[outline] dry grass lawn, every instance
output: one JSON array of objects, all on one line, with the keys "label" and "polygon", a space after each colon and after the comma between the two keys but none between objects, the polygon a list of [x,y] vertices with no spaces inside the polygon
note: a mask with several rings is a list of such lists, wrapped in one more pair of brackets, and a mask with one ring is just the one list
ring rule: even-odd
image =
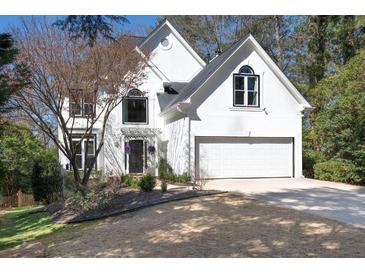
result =
[{"label": "dry grass lawn", "polygon": [[215,196],[201,197],[178,202],[174,202],[152,207],[136,212],[109,218],[64,236],[50,237],[42,242],[47,245],[47,253],[49,257],[365,257],[365,230],[356,228],[334,221],[314,216],[298,211],[273,206],[263,202],[248,199],[239,194],[224,194]]}]

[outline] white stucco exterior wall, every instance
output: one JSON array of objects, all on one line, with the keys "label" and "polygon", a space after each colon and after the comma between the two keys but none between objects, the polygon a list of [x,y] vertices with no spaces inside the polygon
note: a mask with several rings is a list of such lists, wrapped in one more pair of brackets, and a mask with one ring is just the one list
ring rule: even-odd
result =
[{"label": "white stucco exterior wall", "polygon": [[[126,139],[121,130],[130,128],[139,129],[154,129],[162,131],[153,139],[145,140],[149,143],[154,143],[159,154],[165,158],[176,173],[181,174],[188,171],[194,179],[195,169],[195,138],[204,136],[239,137],[283,137],[294,138],[294,177],[302,177],[302,107],[290,93],[281,81],[271,70],[265,62],[249,44],[242,47],[208,80],[190,100],[191,104],[189,108],[177,110],[171,115],[160,116],[161,110],[157,94],[164,92],[163,85],[167,82],[188,82],[205,66],[189,50],[181,41],[180,37],[166,25],[149,39],[145,45],[151,52],[150,68],[146,71],[147,77],[138,88],[148,96],[148,124],[123,124],[123,104],[118,105],[111,114],[107,127],[104,146],[97,160],[98,169],[110,175],[118,175],[128,173],[128,158],[123,150]],[[260,108],[241,108],[233,107],[233,73],[237,73],[243,65],[250,65],[260,77]],[[147,172],[157,174],[157,155],[148,155],[148,167]],[[85,126],[85,120],[77,119],[75,126],[75,133],[81,132]],[[101,120],[93,128],[99,142],[100,138]],[[166,38],[170,41],[170,45],[167,49],[161,46],[161,41]],[[60,160],[64,167],[68,161],[65,156],[60,153]],[[65,106],[65,118],[68,114],[68,102]]]},{"label": "white stucco exterior wall", "polygon": [[[157,33],[148,40],[145,46],[150,53],[150,61],[162,75],[166,77],[167,81],[176,82],[188,82],[204,67],[189,50],[175,33],[165,24],[158,33]],[[164,47],[161,42],[165,38],[169,43],[168,47]]]},{"label": "white stucco exterior wall", "polygon": [[[145,43],[144,47],[150,51],[150,65],[146,70],[146,77],[141,85],[137,87],[140,90],[148,97],[148,124],[127,124],[123,123],[123,103],[119,104],[111,113],[106,129],[104,145],[97,159],[97,166],[98,170],[102,170],[109,175],[119,175],[128,173],[128,156],[126,157],[124,150],[124,145],[127,137],[122,134],[122,129],[132,128],[137,129],[154,129],[161,132],[155,139],[146,138],[147,144],[154,144],[157,150],[159,150],[159,144],[166,144],[169,148],[166,156],[173,162],[174,169],[179,174],[188,171],[188,158],[184,157],[184,153],[188,154],[189,147],[186,142],[188,141],[188,131],[186,131],[187,120],[179,121],[170,125],[165,128],[164,118],[160,116],[161,109],[158,98],[158,94],[164,92],[164,88],[163,84],[167,82],[187,82],[204,67],[201,60],[198,60],[191,51],[181,39],[168,25],[164,25],[161,30],[156,33]],[[148,167],[145,171],[157,175],[157,152],[156,155],[147,154]],[[86,119],[80,118],[75,120],[74,129],[74,133],[83,132],[86,125]],[[100,139],[101,123],[101,119],[95,124],[93,132],[97,135],[97,144]],[[60,151],[60,162],[65,167],[68,162],[67,158]],[[63,116],[67,119],[69,111],[68,102],[65,103]],[[162,39],[168,39],[170,45],[166,48],[161,45]],[[180,137],[173,132],[177,131],[180,133],[184,131],[184,137]],[[61,129],[58,129],[58,136],[62,139]],[[185,147],[180,142],[185,142]]]},{"label": "white stucco exterior wall", "polygon": [[167,142],[166,149],[166,159],[168,163],[172,168],[175,173],[180,175],[184,173],[189,173],[189,161],[190,157],[189,152],[190,147],[189,130],[189,118],[185,117],[173,121],[165,125],[164,131],[166,138]]},{"label": "white stucco exterior wall", "polygon": [[[187,113],[191,120],[190,133],[190,148],[191,152],[190,171],[194,177],[195,167],[195,137],[200,136],[256,137],[290,137],[294,138],[295,153],[294,159],[295,171],[295,177],[302,177],[302,115],[300,106],[270,69],[254,50],[248,47],[243,47],[237,53],[235,58],[231,58],[215,75],[211,80],[206,83],[198,93],[191,98],[191,107]],[[260,108],[245,108],[233,107],[233,73],[238,73],[239,68],[244,65],[250,65],[254,70],[255,74],[260,75]]]}]

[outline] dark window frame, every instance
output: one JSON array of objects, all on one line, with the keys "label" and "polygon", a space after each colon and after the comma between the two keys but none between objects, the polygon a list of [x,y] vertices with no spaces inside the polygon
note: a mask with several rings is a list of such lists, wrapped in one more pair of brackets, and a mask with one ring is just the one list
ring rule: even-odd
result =
[{"label": "dark window frame", "polygon": [[[248,74],[253,75],[255,74],[253,69],[252,67],[248,65],[246,65],[242,66],[239,70],[239,74]],[[246,69],[246,68],[250,70],[251,72],[252,73],[248,73],[240,72],[244,69]]]},{"label": "dark window frame", "polygon": [[[260,98],[261,94],[260,87],[260,75],[256,74],[240,73],[234,73],[233,76],[233,107],[246,108],[259,108],[260,106]],[[249,77],[255,77],[257,80],[257,105],[248,105],[248,101],[247,103],[244,99],[244,104],[236,104],[235,99],[236,101],[235,94],[236,96],[236,91],[240,91],[243,92],[241,90],[236,90],[235,85],[235,80],[237,76],[245,78],[244,82],[247,83],[249,82],[245,79]],[[245,95],[247,92],[248,94],[248,86],[246,83],[243,91]],[[244,95],[244,98],[248,97],[248,95],[246,96]],[[251,67],[252,71],[254,70]]]},{"label": "dark window frame", "polygon": [[[136,124],[141,125],[148,125],[149,123],[149,102],[148,97],[140,96],[125,96],[123,99],[122,109],[123,123],[124,124],[128,124],[132,125]],[[145,122],[131,122],[127,121],[128,113],[128,109],[126,105],[126,101],[129,100],[144,100],[146,105],[146,109]]]},{"label": "dark window frame", "polygon": [[[72,134],[72,140],[77,139],[77,140],[75,141],[80,142],[81,148],[81,161],[82,167],[77,170],[84,170],[87,156],[86,153],[85,145],[88,141],[93,140],[94,144],[94,157],[95,157],[97,146],[97,135],[95,134],[88,134],[89,138],[86,136],[80,141],[83,135],[81,134]],[[98,171],[97,166],[97,160],[96,158],[94,170]],[[72,167],[70,164],[70,169],[72,169]]]},{"label": "dark window frame", "polygon": [[[96,116],[96,103],[94,102],[84,102],[87,100],[81,96],[78,101],[79,101],[78,104],[74,103],[75,99],[70,93],[69,98],[69,115],[74,117],[81,118],[90,118],[88,117],[95,118]],[[93,109],[93,113],[91,115],[89,114],[85,114],[85,105],[92,105]],[[72,105],[78,105],[80,109],[80,113],[73,113],[73,110]],[[80,92],[82,92],[82,90],[77,90]]]}]

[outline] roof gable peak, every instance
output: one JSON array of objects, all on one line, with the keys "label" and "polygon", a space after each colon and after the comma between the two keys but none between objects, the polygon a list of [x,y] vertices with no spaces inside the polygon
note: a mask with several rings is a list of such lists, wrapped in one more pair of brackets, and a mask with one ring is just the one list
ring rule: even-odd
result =
[{"label": "roof gable peak", "polygon": [[139,47],[142,48],[146,45],[148,41],[166,26],[170,29],[173,34],[179,41],[202,67],[203,67],[207,64],[205,62],[195,51],[180,34],[166,18],[159,23],[159,24],[146,38],[141,44]]}]

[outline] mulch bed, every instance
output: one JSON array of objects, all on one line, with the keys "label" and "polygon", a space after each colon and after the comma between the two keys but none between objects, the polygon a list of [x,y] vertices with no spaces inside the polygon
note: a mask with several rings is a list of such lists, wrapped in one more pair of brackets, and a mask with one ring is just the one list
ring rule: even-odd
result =
[{"label": "mulch bed", "polygon": [[58,223],[76,223],[104,218],[120,214],[134,211],[155,205],[174,201],[187,199],[202,196],[219,194],[226,192],[210,190],[190,190],[185,187],[178,188],[173,188],[164,193],[158,190],[155,190],[151,192],[142,192],[136,189],[126,187],[121,189],[116,197],[111,202],[108,208],[96,209],[85,212],[79,211],[65,206],[65,202],[54,203],[44,208],[51,214],[53,220]]}]

